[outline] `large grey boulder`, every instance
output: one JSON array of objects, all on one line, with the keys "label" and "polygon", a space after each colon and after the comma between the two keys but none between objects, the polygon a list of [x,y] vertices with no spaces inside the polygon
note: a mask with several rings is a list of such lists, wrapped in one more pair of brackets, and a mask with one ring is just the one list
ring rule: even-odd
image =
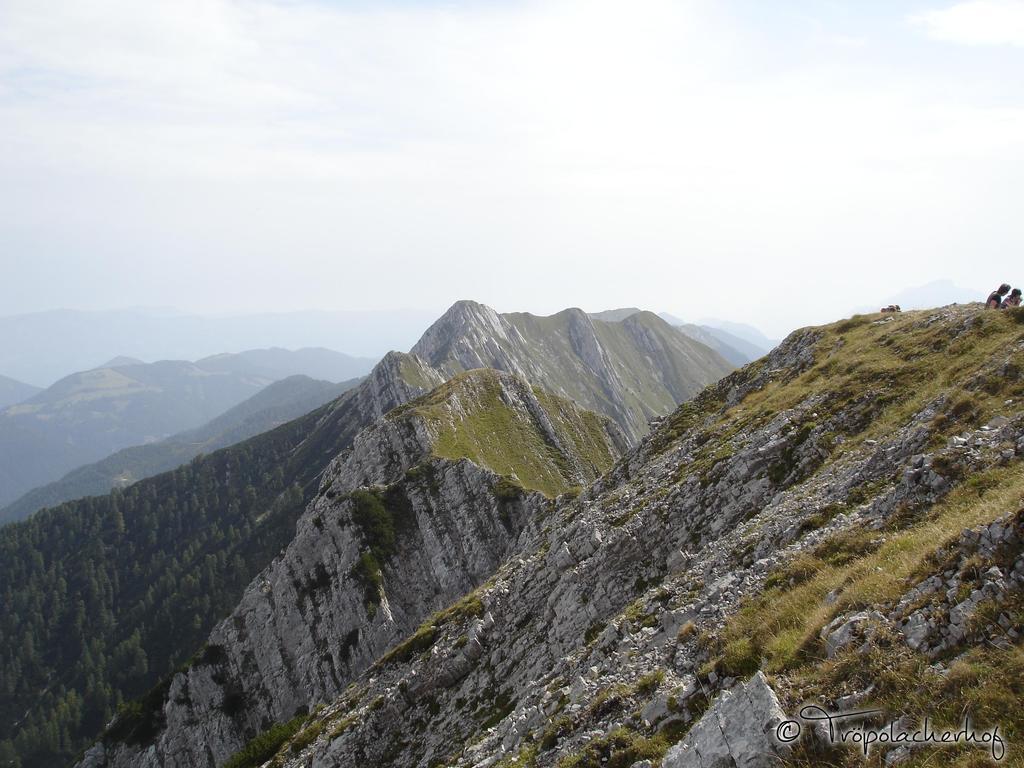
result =
[{"label": "large grey boulder", "polygon": [[884,622],[884,616],[876,611],[863,611],[848,615],[838,616],[821,630],[820,637],[824,641],[828,659],[832,658],[840,651],[851,645],[865,634],[873,622]]},{"label": "large grey boulder", "polygon": [[662,763],[663,768],[767,768],[779,765],[787,748],[774,740],[777,726],[786,717],[773,690],[759,671],[748,681],[720,695],[683,740],[668,752]]}]

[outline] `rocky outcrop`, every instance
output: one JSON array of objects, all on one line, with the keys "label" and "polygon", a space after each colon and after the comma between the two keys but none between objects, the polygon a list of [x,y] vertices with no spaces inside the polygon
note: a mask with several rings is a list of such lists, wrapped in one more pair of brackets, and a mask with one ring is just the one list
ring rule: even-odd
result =
[{"label": "rocky outcrop", "polygon": [[377,586],[360,567],[365,535],[354,520],[354,502],[331,497],[341,489],[332,483],[299,523],[294,542],[246,591],[234,613],[217,627],[191,667],[173,678],[163,711],[166,727],[152,748],[140,754],[129,748],[109,750],[107,764],[184,768],[220,764],[268,724],[290,719],[296,712],[333,699],[378,657],[412,632],[430,614],[471,591],[492,574],[545,503],[536,493],[509,505],[493,494],[497,476],[468,462],[431,464],[429,479],[405,480],[390,488],[391,495],[402,496],[408,518],[391,562],[382,568]]},{"label": "rocky outcrop", "polygon": [[[514,461],[526,466],[532,457],[513,455],[518,450],[555,450],[555,457],[541,456],[567,485],[588,482],[613,461],[623,440],[612,424],[579,412],[569,403],[548,399],[548,410],[528,384],[507,374],[482,370],[460,376],[427,398],[416,400],[359,434],[350,448],[327,467],[319,494],[298,523],[295,538],[285,551],[249,586],[235,611],[215,628],[202,652],[171,681],[160,717],[162,729],[152,744],[142,747],[117,743],[88,755],[95,765],[187,767],[219,765],[261,729],[337,697],[355,677],[417,628],[426,617],[476,588],[514,551],[526,549],[550,503],[541,493],[510,483],[481,462],[438,457],[434,452],[451,419],[520,424],[523,436],[536,430],[536,446],[527,439],[503,446]],[[583,471],[587,460],[572,454],[576,443],[565,426],[588,419],[605,427],[606,463]],[[468,639],[464,654],[483,653],[478,634]],[[448,664],[441,674],[457,678],[462,668]]]},{"label": "rocky outcrop", "polygon": [[827,624],[818,634],[823,642],[827,658],[834,658],[837,653],[863,638],[866,633],[870,631],[872,626],[885,619],[883,615],[876,611],[860,611],[847,615],[840,615]]},{"label": "rocky outcrop", "polygon": [[[1000,609],[1011,594],[1024,588],[1024,510],[1006,516],[976,530],[965,530],[953,547],[936,553],[936,560],[946,566],[915,585],[902,597],[889,616],[909,647],[934,658],[968,640],[983,641],[1000,648],[1021,639],[1009,616]],[[994,620],[989,624],[977,620],[978,614],[987,607],[994,608]]]},{"label": "rocky outcrop", "polygon": [[790,750],[776,740],[777,727],[788,718],[780,705],[776,695],[762,673],[758,672],[749,680],[720,695],[705,714],[695,723],[683,741],[669,750],[662,763],[663,768],[772,768],[780,765]]},{"label": "rocky outcrop", "polygon": [[[756,596],[783,565],[848,532],[896,526],[916,509],[929,509],[970,476],[1007,460],[1001,451],[1024,435],[1022,422],[1008,419],[1005,440],[979,443],[973,457],[952,446],[934,449],[928,466],[947,482],[932,482],[920,457],[922,445],[931,445],[942,405],[927,399],[876,437],[863,434],[890,404],[892,392],[807,387],[803,375],[820,362],[835,337],[817,331],[797,333],[762,362],[730,378],[660,425],[657,431],[577,500],[561,503],[538,538],[530,538],[474,596],[481,601],[481,617],[442,627],[419,658],[382,661],[373,674],[314,718],[326,735],[309,741],[284,765],[323,768],[364,764],[414,766],[442,764],[481,768],[503,764],[553,766],[573,756],[583,764],[631,765],[661,754],[691,728],[666,765],[688,765],[699,754],[741,765],[769,764],[778,755],[766,728],[782,711],[760,676],[746,683],[708,666],[707,640],[722,630],[743,599]],[[844,615],[824,634],[835,655],[853,647],[885,615],[880,605],[862,616]],[[758,417],[759,398],[794,392],[790,407]],[[940,320],[955,332],[969,312],[953,311]]]},{"label": "rocky outcrop", "polygon": [[[659,423],[655,431],[585,491],[548,500],[512,489],[519,517],[501,504],[509,489],[481,465],[444,459],[416,460],[417,451],[467,433],[477,458],[489,456],[488,429],[461,416],[468,404],[482,400],[477,390],[436,405],[428,397],[403,409],[334,465],[323,495],[302,522],[310,536],[285,556],[294,572],[318,582],[325,601],[307,600],[327,622],[322,653],[306,635],[265,635],[270,651],[248,648],[229,619],[217,637],[230,638],[228,680],[248,657],[265,658],[246,672],[257,701],[232,732],[208,704],[170,728],[182,750],[189,734],[218,750],[256,731],[259,720],[281,721],[300,700],[325,704],[275,760],[288,768],[331,768],[354,765],[480,768],[514,765],[655,765],[768,765],[782,753],[770,738],[771,725],[782,714],[778,699],[758,673],[760,637],[728,635],[742,605],[752,606],[765,591],[795,589],[823,569],[861,562],[869,577],[883,569],[867,559],[891,537],[927,519],[955,494],[983,524],[960,540],[979,544],[955,553],[957,567],[983,564],[978,590],[985,599],[1016,599],[1020,533],[968,492],[1009,476],[1024,451],[1024,414],[1019,410],[1012,367],[1003,382],[983,378],[1008,356],[1015,366],[1024,356],[1013,316],[956,307],[931,314],[909,313],[880,327],[863,318],[793,334],[770,355],[709,389]],[[840,660],[867,659],[874,632],[884,636],[923,607],[920,574],[912,568],[905,601],[843,599],[844,579],[829,594],[809,592],[807,613],[821,620],[798,638],[801,650]],[[387,482],[380,498],[399,488],[416,512],[415,546],[383,567],[380,602],[372,618],[356,582],[334,586],[371,543],[357,523],[359,494],[344,500],[340,492],[366,482]],[[449,598],[451,606],[416,627],[416,620],[401,625],[408,638],[373,633],[412,615],[411,603],[429,600],[421,584],[441,585],[452,574],[477,586],[459,599],[437,585],[430,610]],[[263,626],[316,624],[300,607],[275,607],[253,594]],[[525,390],[510,384],[501,400],[542,436]],[[455,560],[444,560],[432,537],[453,530],[467,531]],[[924,548],[943,544],[922,535],[920,568],[938,569],[945,586],[950,565],[924,556]],[[336,649],[355,615],[362,623],[345,660]],[[172,765],[167,734],[152,749],[161,755],[151,765]],[[296,600],[284,577],[276,576],[269,593]],[[319,581],[315,564],[348,547]],[[420,506],[436,486],[446,492],[442,505]],[[994,407],[1007,412],[996,422],[976,415]],[[273,693],[259,693],[266,677],[282,683]],[[301,649],[289,660],[276,661],[281,647]],[[993,623],[1016,630],[1017,613]],[[437,480],[436,471],[451,472],[455,487]],[[225,749],[197,764],[218,764]],[[465,562],[495,569],[486,577]],[[423,424],[400,423],[406,413]],[[326,533],[315,536],[317,514]],[[497,524],[507,528],[493,545]]]},{"label": "rocky outcrop", "polygon": [[523,313],[500,314],[485,305],[460,300],[426,332],[410,352],[448,376],[473,368],[493,368],[511,372],[549,391],[570,398],[583,407],[611,417],[633,442],[646,433],[648,419],[668,413],[679,403],[691,397],[733,369],[719,354],[675,329],[651,312],[638,312],[619,322],[600,321],[578,309],[568,309],[546,318]]}]

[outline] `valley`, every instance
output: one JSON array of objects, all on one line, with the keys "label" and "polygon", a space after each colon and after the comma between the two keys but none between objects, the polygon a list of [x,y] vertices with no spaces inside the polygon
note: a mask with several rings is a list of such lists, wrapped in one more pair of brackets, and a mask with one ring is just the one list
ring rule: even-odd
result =
[{"label": "valley", "polygon": [[[546,502],[521,495],[510,518],[515,544],[461,587],[407,612],[408,579],[422,583],[412,552],[427,554],[436,513],[416,506],[382,556],[372,598],[346,586],[346,569],[327,567],[323,550],[299,540],[252,585],[253,593],[211,636],[217,655],[174,676],[140,743],[109,736],[89,752],[83,765],[188,765],[212,749],[211,765],[301,765],[630,766],[647,759],[672,767],[706,765],[710,759],[762,766],[782,757],[797,765],[854,764],[856,753],[807,741],[783,749],[730,702],[779,718],[809,695],[836,707],[844,695],[915,719],[929,714],[948,725],[961,695],[976,703],[979,728],[996,716],[1011,744],[1020,732],[1017,715],[998,705],[1019,695],[1020,589],[1024,582],[1019,519],[1023,329],[1018,315],[953,307],[885,319],[872,315],[796,332],[766,358],[729,376],[681,406],[591,486]],[[461,510],[503,503],[494,475],[469,460],[427,471],[404,454],[390,428],[375,428],[324,478],[321,498],[306,510],[298,528],[358,547],[359,501],[366,488],[387,498],[445,499],[458,483]],[[331,631],[289,660],[275,653],[291,643],[253,641],[252,632],[285,611],[297,613],[281,626],[311,628],[338,609],[358,618],[353,632]],[[974,764],[976,749],[917,749],[907,764]],[[439,550],[466,567],[497,529],[491,522],[482,537]],[[259,741],[266,720],[294,723],[277,742]],[[272,694],[267,684],[300,674],[316,676]],[[407,637],[378,643],[379,631],[395,626]],[[229,692],[238,692],[239,707],[225,708]],[[714,722],[728,716],[731,738]],[[341,658],[361,659],[355,667],[338,667]]]},{"label": "valley", "polygon": [[[697,392],[689,376],[712,381],[730,368],[722,359],[652,315],[636,331],[590,320],[582,313],[519,322],[553,323],[560,333],[557,352],[538,351],[521,340],[502,349],[482,342],[501,317],[483,305],[457,303],[426,333],[416,349],[432,358],[432,366],[416,354],[390,353],[362,382],[323,407],[269,431],[108,495],[68,502],[37,513],[27,522],[0,528],[0,544],[11,594],[0,625],[8,637],[32,637],[32,653],[22,644],[5,659],[5,676],[16,684],[5,704],[13,729],[1,735],[32,766],[52,763],[63,747],[99,730],[124,703],[138,696],[197,652],[207,634],[241,597],[244,588],[292,539],[303,509],[316,499],[323,476],[337,457],[352,449],[358,435],[394,409],[434,389],[478,363],[522,377],[522,372],[559,387],[563,393],[530,392],[548,435],[563,435],[564,391],[584,393],[605,418],[618,419],[638,434],[646,418],[666,415],[687,392]],[[497,471],[523,473],[518,485],[535,478],[540,490],[555,494],[564,487],[583,487],[608,465],[609,456],[595,460],[590,439],[564,442],[549,464],[523,466],[500,455],[507,424],[491,434],[478,432],[470,443],[460,429],[440,438],[440,453],[456,459],[471,445],[473,458],[491,457]],[[621,427],[606,427],[614,432],[612,458],[633,442]],[[39,698],[39,687],[56,678],[62,683]],[[55,594],[76,594],[81,604],[55,598]],[[643,391],[631,383],[652,372]],[[125,667],[120,662],[125,653],[139,662]],[[28,706],[28,723],[13,718]],[[693,367],[693,360],[706,360],[711,368]],[[99,616],[101,621],[84,623],[84,616]],[[443,332],[451,343],[439,343]]]}]

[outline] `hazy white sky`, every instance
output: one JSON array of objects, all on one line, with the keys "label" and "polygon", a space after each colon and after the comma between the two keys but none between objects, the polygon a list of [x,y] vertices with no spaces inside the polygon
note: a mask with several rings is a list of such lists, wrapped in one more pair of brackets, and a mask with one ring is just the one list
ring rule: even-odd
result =
[{"label": "hazy white sky", "polygon": [[638,305],[690,318],[712,315],[753,323],[772,333],[827,319],[938,277],[977,287],[1024,279],[1021,181],[1024,177],[1024,1],[774,0],[553,0],[546,2],[360,2],[289,0],[0,0],[0,315],[58,307],[95,308],[160,305],[201,312],[404,307],[442,309],[458,298],[476,298],[504,311]]}]

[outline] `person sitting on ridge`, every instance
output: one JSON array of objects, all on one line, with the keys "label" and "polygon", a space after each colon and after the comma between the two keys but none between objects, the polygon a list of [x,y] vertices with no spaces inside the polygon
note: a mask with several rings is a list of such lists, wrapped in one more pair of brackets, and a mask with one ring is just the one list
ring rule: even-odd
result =
[{"label": "person sitting on ridge", "polygon": [[998,309],[1002,308],[1003,297],[1010,291],[1011,287],[1010,285],[1004,283],[995,291],[990,294],[986,302],[986,308],[991,309]]},{"label": "person sitting on ridge", "polygon": [[1016,307],[1020,306],[1022,297],[1022,292],[1020,288],[1014,288],[1002,304],[1002,308]]}]

